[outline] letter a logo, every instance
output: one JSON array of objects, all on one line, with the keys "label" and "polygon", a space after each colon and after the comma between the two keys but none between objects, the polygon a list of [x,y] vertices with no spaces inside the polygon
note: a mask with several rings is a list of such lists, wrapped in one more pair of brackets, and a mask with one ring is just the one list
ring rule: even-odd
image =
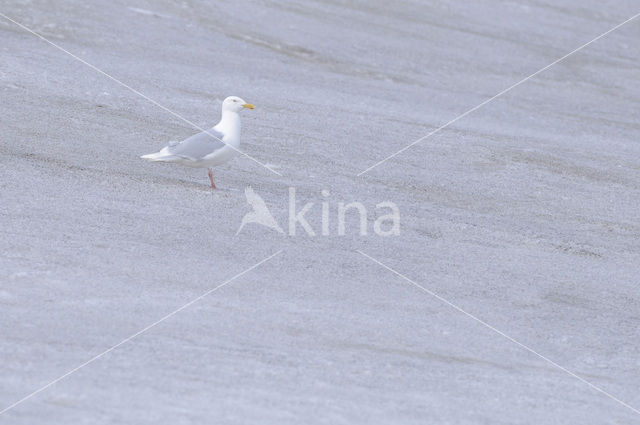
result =
[{"label": "letter a logo", "polygon": [[235,235],[239,234],[244,226],[249,223],[254,223],[262,225],[275,230],[281,233],[285,233],[279,225],[269,210],[264,201],[258,194],[254,192],[251,186],[245,188],[245,194],[247,201],[252,207],[253,211],[247,213],[243,218],[240,226]]}]

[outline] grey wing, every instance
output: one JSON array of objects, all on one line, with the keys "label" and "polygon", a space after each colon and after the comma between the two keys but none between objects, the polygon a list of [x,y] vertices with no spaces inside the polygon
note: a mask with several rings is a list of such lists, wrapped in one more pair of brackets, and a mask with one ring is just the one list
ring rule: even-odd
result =
[{"label": "grey wing", "polygon": [[170,154],[181,157],[194,160],[199,160],[221,148],[227,145],[222,141],[224,134],[214,129],[210,129],[206,132],[200,132],[188,138],[181,142],[172,145],[170,144],[168,148]]}]

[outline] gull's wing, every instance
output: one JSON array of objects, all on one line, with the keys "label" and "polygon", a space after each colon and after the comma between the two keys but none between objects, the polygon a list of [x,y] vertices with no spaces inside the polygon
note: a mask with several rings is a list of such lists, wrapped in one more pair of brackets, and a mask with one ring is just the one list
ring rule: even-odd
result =
[{"label": "gull's wing", "polygon": [[204,131],[196,134],[188,138],[181,142],[168,145],[168,154],[192,160],[199,160],[212,153],[226,146],[222,141],[224,134],[212,128],[205,132]]}]

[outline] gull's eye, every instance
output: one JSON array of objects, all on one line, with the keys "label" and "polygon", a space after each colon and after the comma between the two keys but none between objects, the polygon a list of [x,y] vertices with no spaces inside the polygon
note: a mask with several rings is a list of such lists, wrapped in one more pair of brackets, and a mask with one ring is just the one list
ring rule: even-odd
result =
[{"label": "gull's eye", "polygon": [[238,101],[234,99],[233,102],[237,102]]}]

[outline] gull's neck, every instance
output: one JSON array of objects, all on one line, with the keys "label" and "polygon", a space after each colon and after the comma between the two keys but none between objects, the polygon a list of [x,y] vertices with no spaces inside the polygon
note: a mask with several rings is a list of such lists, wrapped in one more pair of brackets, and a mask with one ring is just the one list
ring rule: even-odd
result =
[{"label": "gull's neck", "polygon": [[222,113],[220,122],[216,125],[216,129],[224,133],[233,139],[239,139],[240,133],[240,118],[238,113],[233,111],[223,110]]}]

